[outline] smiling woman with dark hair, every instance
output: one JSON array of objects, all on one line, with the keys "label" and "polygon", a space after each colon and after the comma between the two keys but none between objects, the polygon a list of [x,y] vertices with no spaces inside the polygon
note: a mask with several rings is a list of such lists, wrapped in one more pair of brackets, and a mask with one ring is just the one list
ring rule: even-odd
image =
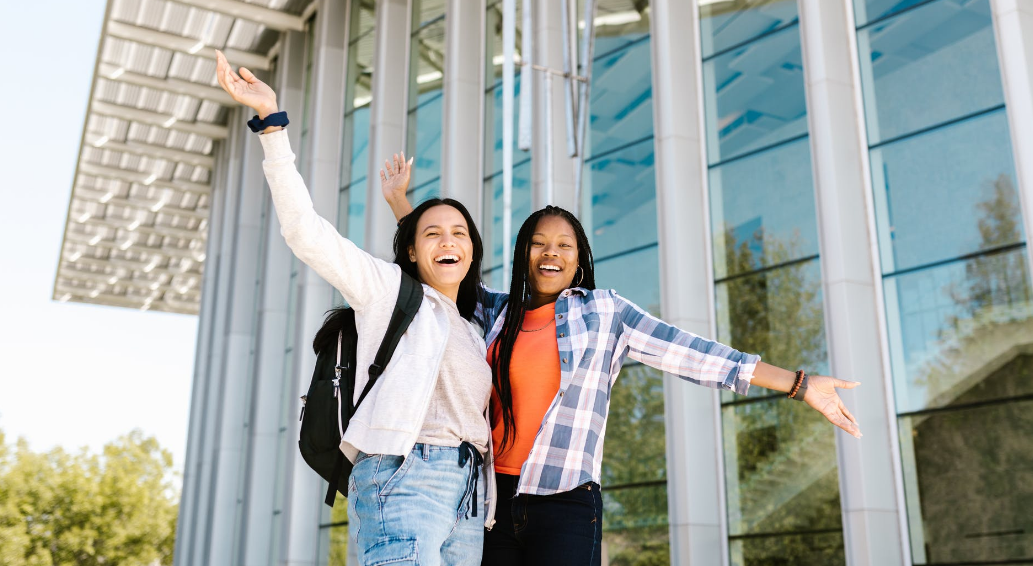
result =
[{"label": "smiling woman with dark hair", "polygon": [[[487,412],[492,379],[479,329],[472,322],[480,289],[481,240],[468,210],[456,200],[435,199],[422,204],[400,222],[394,241],[395,263],[385,262],[361,250],[316,213],[282,126],[287,118],[277,111],[275,92],[245,69],[235,74],[223,55],[218,53],[218,82],[235,100],[258,111],[253,130],[262,131],[263,167],[284,238],[295,255],[341,292],[354,312],[357,332],[356,360],[358,367],[370,367],[391,320],[403,278],[411,277],[423,284],[423,299],[415,316],[398,343],[395,353],[349,422],[339,449],[354,463],[348,486],[349,526],[361,564],[473,565],[480,563],[485,526],[492,525],[494,490],[490,459],[491,435]],[[391,180],[384,175],[385,186],[408,183],[411,165],[402,159],[390,168]],[[355,396],[360,395],[370,377],[362,370],[355,377]],[[485,510],[479,509],[478,487],[482,473],[486,474]]]},{"label": "smiling woman with dark hair", "polygon": [[[532,214],[519,229],[514,249],[513,273],[508,294],[483,289],[477,316],[484,328],[493,377],[492,413],[495,467],[499,494],[496,526],[485,535],[484,565],[592,565],[601,562],[602,510],[600,486],[603,446],[611,391],[626,357],[700,385],[746,394],[750,384],[787,393],[788,398],[803,401],[848,433],[860,437],[858,425],[836,392],[836,388],[854,388],[859,383],[783,369],[761,362],[759,357],[698,336],[658,320],[612,290],[595,289],[593,256],[583,226],[570,212],[558,207],[548,206]],[[385,186],[385,196],[397,217],[409,211],[404,188],[390,192]]]}]

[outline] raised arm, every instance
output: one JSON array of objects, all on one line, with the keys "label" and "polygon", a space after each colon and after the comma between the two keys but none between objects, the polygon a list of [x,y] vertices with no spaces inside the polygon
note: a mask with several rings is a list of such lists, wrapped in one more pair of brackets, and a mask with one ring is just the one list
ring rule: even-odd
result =
[{"label": "raised arm", "polygon": [[407,198],[406,193],[410,181],[413,158],[406,161],[404,153],[399,154],[394,154],[391,160],[385,160],[385,168],[380,171],[382,192],[395,217],[399,221],[413,210]]},{"label": "raised arm", "polygon": [[[295,156],[291,150],[286,133],[279,127],[265,128],[260,138],[265,154],[263,166],[284,238],[295,255],[341,292],[352,307],[360,309],[397,290],[400,279],[400,269],[396,266],[373,257],[339,234],[334,226],[316,213],[308,190],[294,164]],[[278,110],[274,91],[245,68],[240,68],[239,74],[234,72],[220,51],[217,55],[217,77],[220,84],[236,101],[254,109],[262,119]]]},{"label": "raised arm", "polygon": [[[759,356],[740,352],[726,345],[705,339],[671,325],[648,314],[629,301],[615,295],[619,317],[623,325],[631,358],[666,372],[678,375],[694,383],[731,390],[744,395],[750,384],[782,392],[789,392],[796,380],[796,373],[761,361]],[[847,409],[838,395],[836,388],[852,389],[860,382],[845,381],[828,376],[809,375],[803,401],[826,417],[830,422],[859,439],[861,434],[856,420]]]}]

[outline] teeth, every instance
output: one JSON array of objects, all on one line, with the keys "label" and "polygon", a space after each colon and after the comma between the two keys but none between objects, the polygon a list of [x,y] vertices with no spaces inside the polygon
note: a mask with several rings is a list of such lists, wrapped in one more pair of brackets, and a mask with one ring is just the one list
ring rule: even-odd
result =
[{"label": "teeth", "polygon": [[458,256],[451,254],[446,254],[448,255],[439,256],[439,257],[434,260],[439,263],[444,261],[451,260],[456,262],[460,261],[459,260]]},{"label": "teeth", "polygon": [[560,267],[553,265],[542,265],[538,268],[541,270],[546,270],[559,272],[561,269]]}]

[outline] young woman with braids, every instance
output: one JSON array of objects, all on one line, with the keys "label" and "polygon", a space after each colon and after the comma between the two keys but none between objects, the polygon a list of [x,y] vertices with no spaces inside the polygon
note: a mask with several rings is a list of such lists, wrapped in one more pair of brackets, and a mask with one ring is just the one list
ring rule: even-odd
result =
[{"label": "young woman with braids", "polygon": [[[580,222],[565,209],[549,206],[532,214],[521,226],[515,243],[512,281],[508,294],[484,289],[479,310],[493,373],[493,437],[498,496],[495,526],[485,536],[483,565],[599,565],[602,535],[601,458],[611,391],[625,356],[699,385],[730,390],[745,396],[750,384],[784,392],[821,412],[831,423],[860,438],[858,425],[837,394],[836,388],[855,388],[859,383],[783,369],[761,362],[759,356],[744,353],[676,328],[652,316],[611,290],[596,290],[592,252]],[[404,188],[384,186],[384,195],[399,219],[410,211]],[[388,179],[393,166],[389,163],[382,177]]]}]

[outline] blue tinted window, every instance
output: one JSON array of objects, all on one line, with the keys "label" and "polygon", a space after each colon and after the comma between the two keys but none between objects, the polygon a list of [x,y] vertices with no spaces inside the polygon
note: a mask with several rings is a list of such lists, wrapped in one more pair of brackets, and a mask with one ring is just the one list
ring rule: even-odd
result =
[{"label": "blue tinted window", "polygon": [[872,179],[876,207],[883,272],[890,273],[1021,241],[1023,237],[1020,207],[1014,181],[1015,176],[1006,116],[1004,109],[871,150]]},{"label": "blue tinted window", "polygon": [[[861,26],[888,16],[919,5],[928,2],[928,0],[854,0],[856,25]],[[955,4],[964,3],[964,0],[961,2],[952,2]]]},{"label": "blue tinted window", "polygon": [[434,189],[431,185],[438,186],[441,172],[442,144],[444,46],[445,42],[445,12],[443,3],[423,0],[414,0],[412,4],[412,35],[410,43],[407,138],[406,151],[414,160],[411,189],[424,198],[440,194],[440,188]]},{"label": "blue tinted window", "polygon": [[440,177],[410,190],[407,195],[410,202],[415,206],[424,201],[430,198],[437,197],[441,195]]},{"label": "blue tinted window", "polygon": [[[484,269],[501,268],[503,249],[502,235],[503,231],[503,177],[499,173],[484,182],[484,220],[482,231],[484,250]],[[511,231],[511,241],[507,244],[512,252],[518,231],[523,222],[531,214],[531,167],[529,159],[514,167],[513,172]],[[509,288],[508,282],[505,282],[505,289]]]},{"label": "blue tinted window", "polygon": [[593,246],[593,253],[596,258],[604,258],[657,241],[656,224],[657,223],[653,140],[649,139],[626,149],[607,154],[590,162],[586,171],[585,188],[591,191],[592,199],[591,226],[587,226]]},{"label": "blue tinted window", "polygon": [[858,39],[869,142],[873,145],[963,116],[1002,105],[1004,100],[996,54],[996,48],[988,1],[966,2],[964,6],[949,0],[939,0],[859,31]]},{"label": "blue tinted window", "polygon": [[700,26],[703,58],[707,58],[716,53],[746,42],[795,22],[798,18],[797,0],[733,0],[722,2],[700,3]]},{"label": "blue tinted window", "polygon": [[[501,172],[503,167],[503,149],[502,145],[503,123],[502,118],[503,98],[502,79],[495,81],[494,87],[487,94],[487,99],[485,105],[485,141],[490,144],[485,157],[485,175],[490,176]],[[519,109],[520,79],[519,73],[515,78],[513,109],[513,155],[514,165],[531,158],[531,151],[521,151],[518,147],[520,107]]]},{"label": "blue tinted window", "polygon": [[412,178],[412,186],[416,187],[440,177],[442,152],[442,112],[443,98],[440,90],[420,95],[421,105],[409,114],[409,126],[408,130],[409,144],[409,153],[414,159]]},{"label": "blue tinted window", "polygon": [[807,127],[803,71],[800,47],[799,26],[794,26],[704,62],[704,107],[706,115],[708,154],[709,164],[715,164],[748,152],[773,145],[806,133]]},{"label": "blue tinted window", "polygon": [[[1019,248],[1008,252],[987,255],[885,279],[885,288],[893,369],[898,412],[903,413],[953,404],[957,395],[964,393],[974,401],[986,400],[984,395],[974,393],[972,388],[980,383],[983,366],[1007,360],[1029,340],[1033,331],[1030,319],[1033,315],[1025,248]],[[1026,378],[997,397],[1033,393],[1033,380]]]},{"label": "blue tinted window", "polygon": [[659,264],[658,249],[656,245],[611,259],[596,262],[595,269],[597,289],[614,289],[621,295],[645,310],[659,316],[660,309]]},{"label": "blue tinted window", "polygon": [[[591,101],[589,107],[591,115],[587,155],[589,159],[602,153],[654,134],[651,91],[651,54],[649,39],[629,45],[626,49],[595,59],[592,71]],[[562,117],[562,106],[557,105],[556,116]]]},{"label": "blue tinted window", "polygon": [[818,254],[818,241],[809,142],[806,138],[767,151],[712,168],[709,177],[715,269],[715,277],[721,278]]},{"label": "blue tinted window", "polygon": [[350,148],[350,161],[348,165],[351,174],[346,177],[347,182],[354,183],[364,181],[367,177],[369,158],[370,106],[368,104],[351,112],[347,125],[351,130],[350,142],[345,145]]}]

